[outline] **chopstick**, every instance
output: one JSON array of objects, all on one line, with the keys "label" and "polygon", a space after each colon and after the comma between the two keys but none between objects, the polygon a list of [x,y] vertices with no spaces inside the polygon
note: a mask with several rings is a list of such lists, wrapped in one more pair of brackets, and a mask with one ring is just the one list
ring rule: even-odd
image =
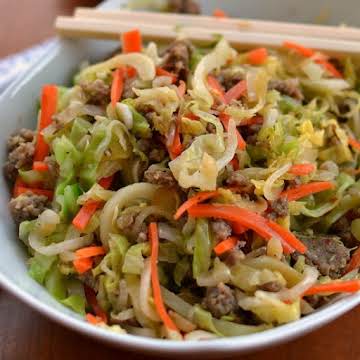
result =
[{"label": "chopstick", "polygon": [[188,26],[206,28],[216,32],[219,29],[246,32],[253,32],[292,35],[298,36],[313,37],[315,33],[317,38],[341,39],[346,40],[360,40],[360,29],[355,27],[350,27],[342,25],[338,26],[330,26],[283,22],[268,21],[236,18],[216,18],[212,16],[187,15],[170,13],[158,13],[111,9],[100,9],[77,7],[74,16],[80,18],[89,18],[132,21],[136,24],[137,22],[155,24],[159,24],[177,26]]},{"label": "chopstick", "polygon": [[[360,55],[360,41],[335,39],[334,37],[325,38],[283,33],[253,31],[240,29],[234,30],[229,23],[230,19],[218,19],[209,17],[153,13],[135,12],[118,10],[111,11],[86,9],[80,8],[75,13],[75,17],[58,17],[55,24],[56,30],[60,35],[68,37],[80,37],[118,40],[121,33],[137,28],[141,31],[144,40],[165,41],[170,41],[180,36],[185,37],[200,45],[209,43],[214,40],[214,34],[220,34],[232,44],[236,49],[246,49],[252,47],[267,46],[276,48],[281,47],[284,41],[293,41],[315,49],[337,55],[349,54],[354,55]],[[186,19],[186,25],[181,26],[173,19]],[[208,23],[211,18],[213,26]],[[282,25],[284,32],[286,26]],[[308,25],[300,25],[304,28]],[[224,28],[225,23],[228,27]],[[260,30],[259,26],[255,29]]]}]

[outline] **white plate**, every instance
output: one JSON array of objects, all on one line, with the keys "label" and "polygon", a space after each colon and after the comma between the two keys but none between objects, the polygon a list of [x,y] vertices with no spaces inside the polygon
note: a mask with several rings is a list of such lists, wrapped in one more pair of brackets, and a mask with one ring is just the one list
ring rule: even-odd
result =
[{"label": "white plate", "polygon": [[[129,335],[119,335],[88,324],[79,316],[53,299],[45,289],[28,276],[26,263],[27,255],[24,248],[16,237],[15,228],[6,206],[9,196],[4,178],[0,176],[0,233],[2,233],[0,259],[0,284],[13,294],[38,311],[52,319],[70,328],[116,346],[148,353],[167,354],[203,354],[209,357],[242,353],[283,342],[311,331],[334,319],[360,303],[360,294],[350,296],[324,308],[311,315],[293,323],[269,330],[265,332],[241,337],[220,339],[200,342],[177,342],[137,337]],[[74,41],[56,42],[44,59],[40,59],[37,64],[24,78],[20,79],[4,92],[0,99],[0,111],[2,118],[0,137],[0,142],[3,146],[0,150],[1,164],[5,161],[5,146],[8,135],[21,126],[35,128],[36,120],[36,102],[39,96],[41,86],[46,83],[66,84],[70,81],[79,64],[84,60],[89,59],[93,61],[104,57],[117,47],[117,43],[97,41]]]}]

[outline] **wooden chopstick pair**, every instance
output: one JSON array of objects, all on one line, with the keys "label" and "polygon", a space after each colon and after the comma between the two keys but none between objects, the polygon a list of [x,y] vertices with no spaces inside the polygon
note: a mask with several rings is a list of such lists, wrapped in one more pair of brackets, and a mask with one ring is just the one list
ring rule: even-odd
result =
[{"label": "wooden chopstick pair", "polygon": [[169,41],[181,35],[199,44],[206,43],[214,39],[214,34],[222,34],[235,48],[246,48],[256,46],[280,47],[283,42],[288,40],[300,43],[309,47],[335,54],[345,54],[360,55],[360,29],[352,27],[338,26],[325,26],[254,20],[249,20],[230,18],[218,18],[207,16],[171,14],[148,12],[139,12],[123,10],[106,10],[87,8],[77,8],[73,17],[58,17],[55,24],[56,30],[60,35],[70,37],[86,37],[104,39],[119,39],[119,34],[137,27],[145,40],[164,41]]}]

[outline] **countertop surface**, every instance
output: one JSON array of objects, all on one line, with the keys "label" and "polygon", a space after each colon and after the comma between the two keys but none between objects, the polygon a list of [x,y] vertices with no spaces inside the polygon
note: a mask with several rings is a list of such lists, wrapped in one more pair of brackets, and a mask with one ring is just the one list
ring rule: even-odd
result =
[{"label": "countertop surface", "polygon": [[[78,360],[87,359],[127,359],[132,360],[145,358],[142,354],[133,354],[120,350],[110,348],[62,327],[46,319],[2,290],[0,290],[0,360],[55,360],[74,359]],[[0,8],[4,10],[0,11],[0,58],[37,43],[53,35],[52,24],[56,15],[70,13],[74,6],[93,6],[98,1],[92,0],[83,0],[79,1],[67,0],[0,0]],[[289,343],[259,352],[251,355],[232,357],[244,360],[255,360],[265,359],[269,360],[338,359],[360,359],[360,332],[357,327],[360,322],[360,307],[359,307],[323,328]]]}]

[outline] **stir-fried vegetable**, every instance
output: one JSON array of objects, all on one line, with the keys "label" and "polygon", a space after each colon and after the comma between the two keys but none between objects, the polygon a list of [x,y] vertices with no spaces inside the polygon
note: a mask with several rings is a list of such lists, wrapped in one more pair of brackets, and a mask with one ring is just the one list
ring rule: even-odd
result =
[{"label": "stir-fried vegetable", "polygon": [[338,293],[359,292],[360,250],[360,124],[359,63],[357,59],[326,54],[287,40],[280,49],[256,48],[238,52],[224,39],[216,37],[213,43],[199,47],[181,38],[163,48],[154,43],[144,44],[137,29],[121,34],[122,52],[104,61],[82,68],[71,87],[45,85],[42,92],[36,133],[24,128],[10,136],[7,145],[9,155],[3,171],[13,186],[9,210],[19,228],[19,238],[29,250],[29,274],[63,305],[82,315],[90,323],[119,333],[179,340],[201,340],[227,336],[243,336],[297,320],[330,301],[335,301]]}]

